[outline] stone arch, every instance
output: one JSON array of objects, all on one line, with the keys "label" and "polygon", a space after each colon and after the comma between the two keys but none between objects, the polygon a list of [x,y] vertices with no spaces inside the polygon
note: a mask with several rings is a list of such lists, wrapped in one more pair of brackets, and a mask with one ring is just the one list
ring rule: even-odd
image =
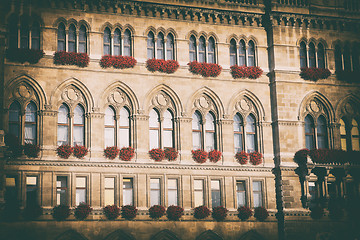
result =
[{"label": "stone arch", "polygon": [[70,28],[68,27],[72,24],[74,24],[75,28],[78,29],[79,28],[77,20],[76,20],[73,18],[72,18],[67,21],[67,25],[66,28]]},{"label": "stone arch", "polygon": [[56,239],[57,240],[86,240],[88,239],[76,231],[74,230],[69,230],[59,235]]},{"label": "stone arch", "polygon": [[208,40],[209,40],[210,37],[213,37],[215,41],[216,45],[217,44],[219,43],[219,39],[217,35],[213,32],[210,32],[208,35],[207,41]]},{"label": "stone arch", "polygon": [[127,29],[131,32],[131,36],[135,36],[136,35],[135,28],[129,24],[125,24],[123,28],[124,33]]},{"label": "stone arch", "polygon": [[336,120],[338,123],[342,117],[346,116],[350,116],[359,118],[360,114],[360,111],[356,111],[357,107],[355,106],[360,106],[360,99],[354,95],[352,94],[350,94],[346,96],[339,101],[336,106],[336,110],[335,114]]},{"label": "stone arch", "polygon": [[176,32],[173,28],[168,28],[166,31],[166,36],[170,33],[173,35],[174,39],[175,42],[177,38],[178,40],[178,36]]},{"label": "stone arch", "polygon": [[236,105],[240,103],[238,102],[245,98],[248,100],[253,104],[255,108],[254,110],[256,111],[255,113],[257,116],[259,120],[265,120],[265,111],[263,106],[259,99],[257,98],[255,94],[254,94],[250,91],[246,89],[245,89],[241,91],[235,94],[234,94],[229,103],[227,112],[232,118],[237,111],[236,109]]},{"label": "stone arch", "polygon": [[334,47],[338,45],[342,50],[343,46],[343,42],[338,39],[334,41],[333,41],[331,46],[333,50],[334,49],[336,48]]},{"label": "stone arch", "polygon": [[[329,100],[321,93],[317,91],[312,91],[305,96],[300,104],[300,106],[298,114],[298,120],[304,121],[306,115],[311,113],[310,109],[308,109],[312,107],[310,105],[314,100],[316,104],[320,104],[323,106],[328,122],[332,123],[335,119],[334,114],[334,110]],[[318,117],[314,116],[312,116],[316,119]],[[313,107],[316,108],[316,106]]]},{"label": "stone arch", "polygon": [[308,43],[307,39],[304,37],[300,37],[302,38],[298,39],[296,45],[300,47],[300,43],[303,42],[307,45]]},{"label": "stone arch", "polygon": [[131,234],[127,233],[124,231],[120,229],[118,230],[117,230],[111,233],[104,238],[104,240],[135,240],[135,239]]},{"label": "stone arch", "polygon": [[308,40],[308,44],[313,43],[315,46],[316,47],[318,43],[318,41],[313,37],[312,37]]},{"label": "stone arch", "polygon": [[[11,102],[18,98],[28,98],[23,94],[20,92],[27,89],[20,89],[22,85],[26,88],[30,87],[31,92],[32,90],[36,99],[36,104],[38,105],[38,110],[43,109],[46,104],[47,106],[47,98],[45,93],[40,85],[31,77],[25,74],[23,74],[9,81],[5,86],[5,100],[6,98],[5,107],[6,107],[10,106]],[[35,100],[30,98],[27,100]],[[14,92],[17,91],[17,93]],[[23,100],[26,101],[25,99]]]},{"label": "stone arch", "polygon": [[[56,87],[51,94],[50,101],[50,105],[51,105],[53,109],[57,110],[60,105],[65,101],[63,100],[62,100],[61,96],[66,88],[72,88],[80,92],[83,98],[83,99],[85,106],[84,108],[85,112],[90,112],[93,110],[94,104],[93,98],[89,90],[82,82],[75,78],[71,78],[66,80]],[[77,103],[73,104],[76,105]]]},{"label": "stone arch", "polygon": [[185,38],[188,40],[190,40],[190,37],[193,35],[197,40],[199,37],[199,35],[195,30],[191,30],[186,36]]},{"label": "stone arch", "polygon": [[246,43],[247,43],[248,45],[249,41],[253,41],[253,42],[255,46],[255,48],[257,48],[259,44],[258,41],[254,36],[250,35],[248,38]]},{"label": "stone arch", "polygon": [[165,36],[163,37],[166,37],[166,31],[164,27],[159,27],[156,31],[156,36],[160,33],[161,33]]},{"label": "stone arch", "polygon": [[239,39],[237,35],[233,34],[232,34],[226,38],[226,43],[229,44],[230,44],[230,42],[233,38],[235,40],[238,45],[238,43]]},{"label": "stone arch", "polygon": [[100,28],[100,32],[103,33],[104,33],[104,31],[106,27],[109,28],[109,29],[112,33],[114,29],[114,27],[111,23],[107,22],[105,22]]},{"label": "stone arch", "polygon": [[212,102],[214,105],[216,112],[217,118],[222,118],[224,113],[224,108],[222,103],[220,99],[216,93],[208,87],[204,86],[196,91],[189,99],[187,103],[186,111],[190,117],[197,108],[195,106],[195,100],[203,95],[207,96]]},{"label": "stone arch", "polygon": [[173,117],[178,117],[183,112],[183,108],[180,99],[176,93],[168,86],[164,84],[161,84],[152,89],[150,92],[148,92],[145,98],[143,105],[143,109],[146,111],[145,114],[148,114],[149,112],[153,107],[152,100],[158,93],[162,92],[169,96],[170,100],[173,102],[175,113],[174,111],[175,116]]},{"label": "stone arch", "polygon": [[207,32],[201,31],[198,36],[197,39],[198,40],[201,38],[199,37],[204,37],[206,42],[208,41],[208,37],[210,36],[206,33]]},{"label": "stone arch", "polygon": [[151,26],[147,28],[144,33],[144,36],[147,37],[150,31],[153,32],[154,36],[156,37],[157,36],[157,32],[155,28],[156,27]]},{"label": "stone arch", "polygon": [[84,20],[80,20],[78,23],[77,29],[78,28],[79,29],[81,25],[84,25],[86,28],[87,33],[91,32],[91,26],[88,22]]},{"label": "stone arch", "polygon": [[258,233],[258,232],[254,230],[251,230],[247,232],[241,236],[238,240],[265,240],[265,238]]},{"label": "stone arch", "polygon": [[196,240],[223,240],[223,238],[221,237],[215,232],[211,230],[208,230],[202,233],[198,236],[197,235]]},{"label": "stone arch", "polygon": [[151,240],[180,240],[180,239],[176,234],[169,230],[165,229],[157,233],[151,237]]},{"label": "stone arch", "polygon": [[317,43],[317,46],[320,42],[324,47],[324,51],[325,50],[329,47],[325,39],[321,38],[320,38]]},{"label": "stone arch", "polygon": [[56,28],[58,27],[60,23],[63,23],[65,26],[66,27],[68,23],[66,19],[62,17],[59,17],[61,18],[56,19],[53,24],[53,27]]}]

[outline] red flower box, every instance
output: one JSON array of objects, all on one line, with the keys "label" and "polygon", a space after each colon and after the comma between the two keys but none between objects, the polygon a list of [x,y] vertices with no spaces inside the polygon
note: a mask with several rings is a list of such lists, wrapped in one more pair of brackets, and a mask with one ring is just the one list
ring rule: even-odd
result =
[{"label": "red flower box", "polygon": [[163,215],[164,217],[165,212],[165,208],[163,206],[159,205],[155,205],[149,208],[149,216],[153,219],[158,219],[162,217]]},{"label": "red flower box", "polygon": [[269,215],[267,209],[263,207],[258,207],[254,209],[254,217],[259,221],[265,221]]},{"label": "red flower box", "polygon": [[219,207],[214,207],[212,213],[212,217],[217,221],[221,221],[225,220],[225,219],[227,215],[228,210],[226,208],[222,206],[217,206]]},{"label": "red flower box", "polygon": [[29,220],[34,220],[40,217],[43,213],[43,208],[40,206],[36,204],[34,205],[27,205],[24,209],[23,211],[23,215],[24,219]]},{"label": "red flower box", "polygon": [[59,65],[75,65],[79,67],[87,67],[88,65],[90,60],[88,55],[86,54],[88,53],[79,53],[71,52],[59,51],[54,53],[54,64]]},{"label": "red flower box", "polygon": [[190,151],[192,152],[192,157],[195,162],[200,163],[205,163],[208,156],[208,153],[205,151],[198,149],[199,150],[194,150]]},{"label": "red flower box", "polygon": [[137,213],[137,208],[131,205],[124,205],[126,206],[122,206],[121,211],[122,218],[124,218],[128,220],[134,219],[136,217]]},{"label": "red flower box", "polygon": [[83,220],[88,217],[88,216],[92,211],[93,210],[89,205],[84,203],[80,203],[75,209],[74,214],[76,218],[76,219],[81,220]]},{"label": "red flower box", "polygon": [[66,219],[70,216],[70,210],[69,206],[62,205],[58,205],[53,208],[52,215],[54,219],[58,221],[62,221]]},{"label": "red flower box", "polygon": [[73,148],[69,145],[62,145],[58,147],[57,147],[56,151],[58,156],[65,159],[68,159],[71,154],[73,153]]},{"label": "red flower box", "polygon": [[73,148],[73,152],[74,156],[80,159],[81,159],[87,155],[88,151],[87,147],[78,145],[75,145]]},{"label": "red flower box", "polygon": [[31,158],[37,158],[39,156],[40,150],[40,146],[35,144],[25,144],[23,148],[24,152],[25,155]]},{"label": "red flower box", "polygon": [[194,209],[194,217],[197,219],[203,219],[209,216],[211,212],[209,208],[206,206],[200,206],[195,208]]},{"label": "red flower box", "polygon": [[104,206],[103,211],[104,215],[108,218],[107,219],[111,220],[115,220],[120,214],[120,208],[115,205],[109,205],[105,207]]},{"label": "red flower box", "polygon": [[153,149],[149,151],[150,158],[156,161],[161,161],[165,158],[165,154],[163,150],[158,148],[157,149]]},{"label": "red flower box", "polygon": [[241,78],[245,78],[256,79],[260,77],[262,75],[263,71],[260,67],[254,66],[249,67],[243,66],[234,65],[230,67],[230,72],[232,76],[234,79]]},{"label": "red flower box", "polygon": [[129,161],[134,157],[135,153],[135,152],[134,148],[130,147],[124,147],[120,150],[119,157],[120,159],[124,161]]},{"label": "red flower box", "polygon": [[250,163],[253,165],[258,165],[262,163],[262,158],[263,158],[262,154],[256,151],[252,152],[249,155],[250,159]]},{"label": "red flower box", "polygon": [[331,74],[332,73],[328,70],[330,69],[318,68],[310,68],[304,67],[306,68],[301,68],[301,70],[300,77],[304,79],[305,80],[309,80],[316,81],[320,79],[324,79],[328,78]]},{"label": "red flower box", "polygon": [[11,61],[15,62],[26,63],[24,62],[29,62],[30,64],[34,64],[38,63],[40,59],[44,57],[44,51],[42,50],[29,49],[21,48],[11,48],[6,50],[6,58]]},{"label": "red flower box", "polygon": [[305,149],[298,150],[295,154],[294,157],[294,161],[299,165],[303,165],[305,164],[306,166],[307,160],[307,156],[309,155],[310,151],[310,150],[305,148]]},{"label": "red flower box", "polygon": [[115,146],[111,147],[106,147],[108,148],[104,149],[104,153],[105,157],[112,160],[116,158],[119,153],[120,150]]},{"label": "red flower box", "polygon": [[327,149],[312,149],[311,151],[310,149],[309,155],[311,159],[314,163],[328,163],[327,159],[329,154],[329,150]]},{"label": "red flower box", "polygon": [[173,60],[155,59],[148,59],[146,62],[146,67],[150,72],[154,72],[157,71],[170,74],[176,72],[179,67],[179,63],[177,61]]},{"label": "red flower box", "polygon": [[136,59],[134,57],[130,56],[119,56],[103,55],[100,61],[100,66],[103,68],[108,68],[112,66],[113,67],[117,69],[133,68],[137,63]]},{"label": "red flower box", "polygon": [[187,64],[189,67],[189,71],[193,73],[194,74],[198,74],[204,77],[216,77],[221,73],[222,69],[222,68],[220,65],[212,63],[200,63],[196,61],[192,61]]},{"label": "red flower box", "polygon": [[170,220],[176,221],[180,219],[183,214],[184,216],[184,209],[182,207],[171,205],[173,206],[169,206],[166,211],[167,217]]},{"label": "red flower box", "polygon": [[242,151],[237,153],[236,152],[235,157],[239,163],[243,165],[248,163],[249,155],[249,154],[244,151]]},{"label": "red flower box", "polygon": [[241,221],[246,221],[248,219],[253,215],[252,211],[249,207],[243,206],[239,208],[238,209],[238,215],[239,219],[243,220]]},{"label": "red flower box", "polygon": [[174,148],[165,148],[164,152],[165,154],[165,158],[169,160],[170,161],[175,161],[177,159],[178,155],[178,151]]},{"label": "red flower box", "polygon": [[220,151],[217,150],[213,150],[209,152],[208,155],[208,159],[209,157],[210,162],[214,162],[214,163],[218,162],[221,158],[222,154]]}]

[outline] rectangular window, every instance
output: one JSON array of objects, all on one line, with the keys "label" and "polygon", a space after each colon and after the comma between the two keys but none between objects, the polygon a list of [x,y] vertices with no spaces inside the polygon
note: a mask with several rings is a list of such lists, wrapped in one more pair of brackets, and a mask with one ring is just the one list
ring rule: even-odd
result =
[{"label": "rectangular window", "polygon": [[160,179],[158,178],[151,178],[150,181],[150,204],[151,206],[156,205],[161,205],[161,188]]},{"label": "rectangular window", "polygon": [[253,181],[253,194],[254,204],[254,208],[263,206],[262,188],[262,182],[260,181]]},{"label": "rectangular window", "polygon": [[193,148],[194,150],[199,149],[201,149],[202,144],[201,143],[201,132],[199,131],[194,131],[193,129],[193,135],[192,133],[193,139]]},{"label": "rectangular window", "polygon": [[159,130],[151,129],[150,130],[150,149],[157,148],[159,148]]},{"label": "rectangular window", "polygon": [[239,207],[237,208],[248,205],[246,203],[246,190],[245,181],[237,181],[236,184],[236,191],[237,205]]},{"label": "rectangular window", "polygon": [[37,184],[38,178],[35,176],[27,176],[26,179],[26,206],[33,206],[38,204],[37,194],[38,190],[38,188]]},{"label": "rectangular window", "polygon": [[211,183],[211,191],[212,203],[212,207],[222,206],[221,205],[221,195],[220,180],[212,180]]},{"label": "rectangular window", "polygon": [[310,198],[310,205],[309,205],[310,207],[314,205],[316,203],[314,203],[316,199],[316,186],[315,182],[308,182],[308,187]]},{"label": "rectangular window", "polygon": [[86,184],[87,186],[87,181],[86,177],[76,177],[76,205],[79,205],[81,203],[87,203],[86,197],[87,193],[87,189]]},{"label": "rectangular window", "polygon": [[134,205],[133,196],[133,179],[131,178],[124,178],[123,181],[123,205]]},{"label": "rectangular window", "polygon": [[115,203],[115,178],[113,177],[106,177],[104,180],[104,204],[105,206],[110,205],[114,205]]},{"label": "rectangular window", "polygon": [[68,205],[68,201],[67,197],[68,193],[67,177],[65,176],[57,176],[57,183],[56,181],[57,186],[56,187],[57,193],[56,197],[57,201],[57,205]]},{"label": "rectangular window", "polygon": [[194,180],[194,203],[195,207],[201,206],[205,204],[204,197],[204,180]]},{"label": "rectangular window", "polygon": [[177,206],[178,204],[178,180],[176,179],[168,179],[168,206],[175,205]]},{"label": "rectangular window", "polygon": [[6,176],[6,189],[4,198],[6,203],[10,204],[15,203],[17,202],[17,198],[16,181],[16,177]]}]

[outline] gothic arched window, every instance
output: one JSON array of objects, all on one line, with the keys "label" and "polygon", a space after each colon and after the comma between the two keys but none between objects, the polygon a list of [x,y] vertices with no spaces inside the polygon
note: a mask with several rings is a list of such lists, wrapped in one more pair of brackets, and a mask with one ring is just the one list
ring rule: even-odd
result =
[{"label": "gothic arched window", "polygon": [[157,59],[165,59],[165,55],[164,42],[164,35],[161,33],[159,33],[157,37]]},{"label": "gothic arched window", "polygon": [[308,114],[305,118],[305,138],[306,148],[310,150],[315,148],[315,129],[314,122],[313,118],[309,115]]},{"label": "gothic arched window", "polygon": [[121,32],[117,27],[114,32],[113,47],[114,50],[113,55],[117,56],[121,55]]},{"label": "gothic arched window", "polygon": [[79,53],[86,53],[87,51],[87,36],[86,27],[83,25],[81,25],[79,29],[79,39],[78,43],[79,49]]},{"label": "gothic arched window", "polygon": [[69,144],[69,125],[70,121],[69,116],[69,110],[67,106],[63,104],[62,104],[59,109],[58,112],[58,121],[57,140],[57,145],[64,145]]},{"label": "gothic arched window", "polygon": [[206,118],[205,127],[205,141],[206,151],[210,151],[216,149],[216,143],[215,124],[215,119],[213,113],[210,112],[206,115],[205,120]]},{"label": "gothic arched window", "polygon": [[201,116],[199,112],[195,111],[193,115],[192,116],[192,135],[193,145],[193,149],[202,149],[202,120]]},{"label": "gothic arched window", "polygon": [[58,41],[57,50],[60,51],[66,51],[66,38],[65,25],[62,23],[60,23],[58,27],[58,31],[57,36],[58,40],[56,41]]},{"label": "gothic arched window", "polygon": [[116,146],[116,129],[115,112],[113,108],[112,107],[108,107],[105,111],[105,115],[104,119],[105,125],[105,130],[104,135],[105,135],[104,139],[105,143],[105,147],[109,147]]},{"label": "gothic arched window", "polygon": [[234,144],[235,152],[239,152],[243,151],[243,123],[242,118],[239,114],[235,114],[234,119],[234,126],[233,124],[234,130]]},{"label": "gothic arched window", "polygon": [[148,59],[152,59],[155,58],[155,40],[153,32],[150,31],[148,34],[147,39],[147,57]]},{"label": "gothic arched window", "polygon": [[76,29],[74,25],[75,24],[71,24],[69,28],[68,35],[68,51],[71,52],[75,52],[77,51],[76,44],[76,40],[77,36],[76,33]]},{"label": "gothic arched window", "polygon": [[158,112],[154,109],[152,109],[149,114],[149,128],[150,132],[149,136],[150,144],[150,149],[157,148],[161,147],[160,146],[160,117]]},{"label": "gothic arched window", "polygon": [[319,118],[317,120],[317,148],[328,148],[328,140],[327,127],[326,120],[324,116],[319,116]]},{"label": "gothic arched window", "polygon": [[10,105],[9,112],[9,133],[19,138],[20,136],[20,105],[18,102],[14,102]]},{"label": "gothic arched window", "polygon": [[25,116],[24,139],[25,143],[34,144],[38,143],[37,142],[37,109],[36,105],[32,102],[30,102],[27,106],[25,110]]},{"label": "gothic arched window", "polygon": [[318,68],[325,68],[325,52],[323,44],[319,43],[318,46],[317,54],[318,64]]},{"label": "gothic arched window", "polygon": [[300,67],[303,68],[307,67],[307,53],[306,46],[305,42],[301,42],[300,45]]},{"label": "gothic arched window", "polygon": [[193,35],[190,37],[189,48],[189,52],[190,62],[198,60],[197,59],[197,50],[196,52],[197,48],[196,39]]},{"label": "gothic arched window", "polygon": [[231,39],[230,44],[230,64],[231,66],[236,65],[237,65],[237,56],[236,41],[233,39]]},{"label": "gothic arched window", "polygon": [[132,56],[131,51],[131,45],[132,41],[131,37],[131,33],[129,29],[126,29],[124,33],[124,44],[123,42],[124,48],[124,56]]},{"label": "gothic arched window", "polygon": [[166,59],[168,60],[172,60],[176,59],[174,57],[174,38],[172,34],[168,34],[167,36],[166,47]]},{"label": "gothic arched window", "polygon": [[200,37],[199,42],[199,62],[206,62],[206,44],[205,39],[204,37]]},{"label": "gothic arched window", "polygon": [[255,46],[253,41],[249,41],[248,46],[248,65],[246,66],[255,66]]},{"label": "gothic arched window", "polygon": [[210,63],[214,63],[216,62],[215,47],[215,41],[213,37],[210,37],[208,41],[208,57],[207,62]]},{"label": "gothic arched window", "polygon": [[129,110],[125,107],[122,107],[120,110],[119,125],[119,145],[121,148],[130,146],[130,114]]},{"label": "gothic arched window", "polygon": [[309,67],[312,68],[316,67],[315,49],[315,47],[314,43],[310,43],[309,46],[308,52],[309,58]]},{"label": "gothic arched window", "polygon": [[244,40],[240,40],[239,45],[239,66],[246,66],[246,47],[245,42]]},{"label": "gothic arched window", "polygon": [[103,40],[104,48],[103,46],[104,50],[103,48],[104,52],[104,55],[111,55],[111,32],[109,28],[107,26],[104,31]]}]

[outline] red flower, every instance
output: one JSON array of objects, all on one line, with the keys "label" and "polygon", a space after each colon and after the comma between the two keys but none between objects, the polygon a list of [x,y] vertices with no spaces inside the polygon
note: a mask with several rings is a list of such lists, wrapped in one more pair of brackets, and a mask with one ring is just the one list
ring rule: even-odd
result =
[{"label": "red flower", "polygon": [[110,206],[109,204],[108,206],[104,207],[103,210],[104,215],[108,218],[106,219],[112,220],[116,219],[120,214],[120,208],[115,205]]},{"label": "red flower", "polygon": [[200,63],[196,61],[192,61],[187,64],[189,67],[189,71],[193,73],[194,74],[198,74],[203,76],[204,77],[217,77],[221,72],[222,68],[220,65],[212,63]]},{"label": "red flower", "polygon": [[178,151],[174,148],[165,148],[164,152],[165,154],[165,158],[169,160],[170,161],[175,161],[177,159],[178,155]]},{"label": "red flower", "polygon": [[217,150],[213,150],[208,153],[208,157],[210,161],[215,163],[219,161],[222,155],[223,154],[219,151]]},{"label": "red flower", "polygon": [[122,206],[121,211],[121,213],[122,217],[128,220],[134,219],[136,217],[137,213],[137,208],[131,205],[124,205],[126,206]]},{"label": "red flower", "polygon": [[203,219],[209,216],[211,212],[209,208],[205,206],[200,206],[195,208],[194,209],[194,217],[197,219]]},{"label": "red flower", "polygon": [[39,156],[40,150],[40,146],[35,144],[25,144],[23,148],[24,152],[24,154],[28,156],[29,157],[33,158],[37,158]]},{"label": "red flower", "polygon": [[251,217],[253,213],[252,214],[252,210],[249,207],[243,206],[239,208],[238,209],[238,214],[239,220],[240,218],[243,222],[244,221]]},{"label": "red flower", "polygon": [[161,161],[165,158],[165,154],[163,150],[158,148],[157,149],[153,149],[149,151],[150,158],[156,161]]},{"label": "red flower", "polygon": [[184,209],[182,207],[171,205],[173,206],[169,206],[166,211],[167,217],[170,220],[176,221],[179,220],[184,213]]},{"label": "red flower", "polygon": [[254,212],[254,216],[257,220],[262,221],[266,220],[266,219],[269,215],[267,209],[263,207],[258,207],[256,208],[255,208]]},{"label": "red flower", "polygon": [[74,156],[80,159],[81,159],[85,156],[87,155],[88,151],[87,147],[78,145],[75,145],[73,148],[73,152]]},{"label": "red flower", "polygon": [[328,78],[331,74],[332,73],[328,70],[330,69],[318,68],[310,68],[304,67],[306,68],[301,68],[301,72],[300,75],[303,79],[308,80],[316,81],[319,79],[324,79]]},{"label": "red flower", "polygon": [[54,64],[59,65],[75,65],[80,67],[84,67],[88,66],[90,60],[88,55],[86,54],[88,53],[79,53],[71,52],[59,51],[54,53]]},{"label": "red flower", "polygon": [[165,213],[165,208],[163,206],[159,205],[155,205],[149,208],[149,216],[153,219],[158,219],[162,217]]},{"label": "red flower", "polygon": [[134,148],[130,147],[123,147],[120,151],[119,158],[124,161],[129,161],[134,157],[135,153],[135,152]]},{"label": "red flower", "polygon": [[304,148],[306,149],[302,149],[296,152],[294,156],[294,160],[297,164],[302,165],[307,163],[307,157],[310,151],[309,150],[309,149]]},{"label": "red flower", "polygon": [[242,152],[237,152],[235,155],[235,157],[239,163],[243,165],[248,163],[249,154],[244,151],[240,151]]},{"label": "red flower", "polygon": [[89,205],[84,203],[80,203],[75,209],[74,214],[76,218],[76,219],[80,220],[84,220],[92,211],[93,210]]},{"label": "red flower", "polygon": [[262,154],[256,151],[252,152],[249,154],[250,158],[250,163],[254,165],[258,165],[262,163],[262,158],[263,158]]},{"label": "red flower", "polygon": [[72,154],[73,150],[73,148],[69,145],[62,145],[60,146],[56,149],[56,151],[58,156],[65,159],[68,159],[71,154]]},{"label": "red flower", "polygon": [[262,74],[263,72],[261,68],[256,66],[257,67],[253,66],[249,67],[243,66],[234,65],[230,67],[231,71],[231,75],[232,75],[234,79],[241,78],[246,78],[255,79],[259,78]]},{"label": "red flower", "polygon": [[137,63],[136,59],[134,57],[130,56],[119,56],[103,55],[100,61],[100,66],[103,68],[107,68],[112,66],[117,69],[133,68]]},{"label": "red flower", "polygon": [[58,221],[62,221],[69,217],[70,215],[70,210],[69,206],[62,205],[58,205],[53,208],[52,215],[54,219]]},{"label": "red flower", "polygon": [[146,67],[150,72],[154,72],[157,71],[170,74],[175,72],[179,67],[179,63],[177,61],[173,60],[155,59],[148,59],[146,62]]},{"label": "red flower", "polygon": [[106,147],[108,148],[104,149],[104,153],[105,157],[112,160],[116,158],[116,157],[119,153],[119,149],[115,146],[111,147]]},{"label": "red flower", "polygon": [[208,156],[208,153],[205,151],[198,149],[199,150],[194,150],[190,151],[192,152],[192,158],[193,158],[195,162],[200,163],[205,163]]},{"label": "red flower", "polygon": [[30,64],[34,64],[38,63],[40,59],[44,57],[45,54],[43,50],[28,49],[22,48],[10,48],[6,50],[6,58],[11,61],[15,62],[26,63],[24,62],[29,62]]},{"label": "red flower", "polygon": [[214,207],[212,213],[212,217],[217,221],[222,221],[226,218],[228,210],[225,207],[221,206],[217,206],[219,207]]}]

